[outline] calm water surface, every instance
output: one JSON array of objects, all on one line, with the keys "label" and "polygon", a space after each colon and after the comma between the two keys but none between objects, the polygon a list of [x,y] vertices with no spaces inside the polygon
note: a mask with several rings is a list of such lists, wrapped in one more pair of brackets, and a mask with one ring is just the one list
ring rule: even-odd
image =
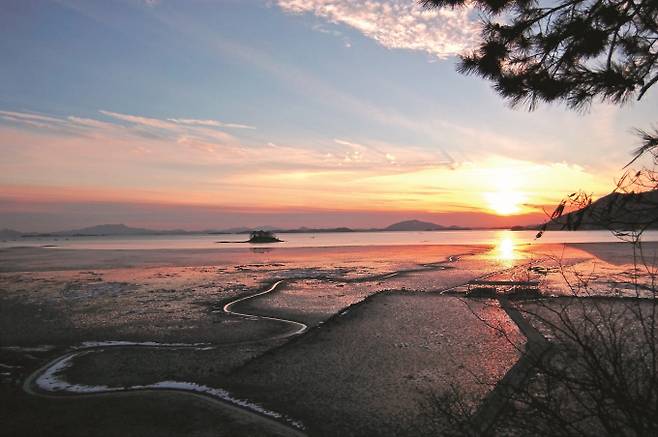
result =
[{"label": "calm water surface", "polygon": [[[535,240],[536,231],[480,230],[464,231],[398,232],[307,233],[283,234],[278,235],[285,242],[270,244],[247,244],[239,242],[248,239],[247,235],[187,235],[141,236],[73,237],[24,238],[0,241],[0,248],[24,246],[78,249],[212,249],[262,247],[323,247],[346,246],[423,245],[497,245],[506,240],[517,244],[619,242],[620,240],[607,231],[547,231],[541,239]],[[643,236],[643,241],[658,241],[658,231],[647,231]],[[231,241],[231,243],[218,243],[218,241]]]}]

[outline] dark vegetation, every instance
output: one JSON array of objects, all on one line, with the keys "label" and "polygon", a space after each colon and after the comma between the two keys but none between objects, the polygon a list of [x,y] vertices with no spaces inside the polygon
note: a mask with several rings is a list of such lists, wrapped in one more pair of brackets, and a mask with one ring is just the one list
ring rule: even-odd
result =
[{"label": "dark vegetation", "polygon": [[[425,409],[440,435],[469,436],[493,435],[526,436],[641,436],[658,435],[658,362],[656,260],[643,257],[642,233],[658,223],[658,129],[636,130],[640,141],[611,194],[594,203],[589,193],[573,192],[558,205],[538,234],[553,229],[605,228],[632,244],[635,251],[634,268],[627,273],[637,295],[618,299],[599,299],[583,277],[578,284],[569,284],[574,297],[555,299],[531,299],[513,304],[513,310],[519,312],[543,340],[534,342],[531,335],[522,351],[521,366],[513,370],[520,378],[504,378],[483,403],[465,397],[456,386],[451,392],[436,394]],[[532,0],[419,0],[427,7],[462,7],[473,4],[481,16],[481,43],[476,50],[461,57],[458,70],[465,74],[474,74],[491,82],[495,90],[513,106],[525,106],[532,111],[540,103],[560,102],[572,109],[585,112],[595,100],[622,105],[633,99],[640,100],[658,80],[658,3],[654,0],[558,0],[543,2]],[[547,347],[533,347],[544,341]]]},{"label": "dark vegetation", "polygon": [[274,233],[270,231],[258,230],[250,233],[250,239],[247,241],[250,243],[269,243],[282,242],[282,240],[278,239]]},{"label": "dark vegetation", "polygon": [[[573,297],[555,298],[529,298],[513,302],[513,311],[526,322],[530,325],[526,345],[520,348],[521,358],[515,367],[491,391],[485,401],[469,398],[455,384],[450,391],[433,395],[425,405],[426,415],[439,435],[460,436],[503,435],[508,436],[645,436],[658,435],[658,352],[656,285],[656,270],[646,266],[650,282],[637,283],[634,295],[627,295],[623,298],[601,298],[598,290],[590,289],[586,275],[569,284]],[[482,321],[502,335],[507,336],[504,328]],[[465,303],[470,306],[472,301],[465,298]]]},{"label": "dark vegetation", "polygon": [[605,196],[591,203],[591,198],[581,195],[582,199],[577,199],[578,193],[570,197],[571,203],[575,205],[585,202],[584,206],[580,209],[559,215],[554,213],[557,217],[553,218],[539,228],[543,230],[607,229],[620,234],[627,232],[641,233],[644,229],[658,229],[658,190],[652,190],[627,193],[616,191]]},{"label": "dark vegetation", "polygon": [[[596,100],[621,105],[635,99],[640,101],[650,88],[658,82],[658,3],[654,0],[556,0],[544,2],[532,0],[419,0],[426,7],[462,7],[473,4],[481,16],[481,42],[476,50],[462,56],[458,68],[460,72],[479,76],[491,82],[495,90],[513,106],[525,105],[531,111],[540,103],[562,102],[572,109],[584,111]],[[632,203],[638,204],[645,199],[650,200],[630,214],[623,210],[620,219],[601,210],[592,213],[602,226],[617,230],[621,227],[643,230],[653,226],[658,213],[655,196],[636,197],[636,193],[658,189],[658,127],[647,130],[636,130],[640,142],[613,192],[630,196],[615,196],[610,204],[622,210]],[[553,222],[571,210],[582,210],[583,214],[567,217],[563,223],[570,229],[576,229],[585,222],[592,199],[587,193],[577,192],[566,198],[549,217]],[[606,219],[623,223],[603,223]]]},{"label": "dark vegetation", "polygon": [[481,44],[474,52],[462,56],[458,71],[467,74],[475,74],[491,81],[496,91],[514,105],[525,104],[531,109],[541,102],[565,102],[570,108],[585,109],[596,99],[621,105],[634,97],[639,101],[658,80],[658,4],[653,0],[562,0],[542,2],[530,0],[420,0],[427,7],[461,7],[473,4],[482,15]]}]

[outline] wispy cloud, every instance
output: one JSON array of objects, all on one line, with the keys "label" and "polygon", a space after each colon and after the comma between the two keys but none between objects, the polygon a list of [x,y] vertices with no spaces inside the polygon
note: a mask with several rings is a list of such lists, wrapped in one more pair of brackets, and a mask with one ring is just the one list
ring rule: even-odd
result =
[{"label": "wispy cloud", "polygon": [[58,118],[34,113],[19,112],[13,111],[0,111],[0,117],[7,119],[11,119],[30,120],[44,122],[56,122],[60,120]]},{"label": "wispy cloud", "polygon": [[170,118],[166,120],[179,124],[204,126],[217,127],[232,128],[239,129],[255,129],[255,127],[249,125],[233,123],[227,123],[216,120],[209,120],[187,119],[182,119]]},{"label": "wispy cloud", "polygon": [[120,120],[139,125],[165,129],[175,129],[177,125],[215,127],[220,128],[247,129],[255,129],[255,127],[250,125],[234,123],[228,123],[216,120],[210,119],[171,118],[161,119],[133,115],[113,112],[100,109],[100,113],[109,117]]},{"label": "wispy cloud", "polygon": [[74,116],[70,116],[66,119],[75,125],[81,127],[85,127],[91,129],[113,129],[118,127],[116,124],[104,122],[99,120],[93,119]]},{"label": "wispy cloud", "polygon": [[12,111],[0,111],[0,120],[4,120],[9,122],[23,124],[38,128],[46,128],[58,125],[64,122],[63,120],[53,117],[40,114]]},{"label": "wispy cloud", "polygon": [[173,136],[179,144],[186,144],[190,142],[212,142],[217,146],[221,145],[225,146],[238,144],[239,140],[230,134],[218,129],[219,127],[226,128],[234,127],[254,129],[252,126],[223,123],[216,120],[202,120],[183,118],[173,118],[163,119],[141,116],[119,113],[103,110],[98,111],[104,115],[120,121],[126,122],[138,128],[146,128],[150,133],[168,136]]},{"label": "wispy cloud", "polygon": [[[260,70],[288,86],[290,90],[323,105],[331,107],[343,113],[348,112],[358,118],[426,136],[432,147],[440,151],[443,156],[442,160],[451,159],[444,141],[445,135],[437,132],[436,126],[423,120],[419,120],[390,105],[376,104],[364,97],[355,95],[333,84],[307,69],[293,63],[285,62],[281,56],[276,56],[269,51],[218,36],[214,29],[179,15],[175,16],[159,15],[160,22],[174,31],[194,40],[199,46],[203,46],[223,57],[230,57],[240,62]],[[337,36],[344,37],[341,32],[332,33]]]},{"label": "wispy cloud", "polygon": [[136,191],[146,200],[179,203],[218,204],[229,206],[265,207],[364,208],[382,210],[432,210],[436,211],[482,209],[482,191],[495,189],[497,183],[506,183],[537,203],[543,201],[543,193],[567,192],[574,186],[585,187],[597,193],[604,185],[599,177],[578,166],[557,162],[542,163],[496,158],[489,154],[479,154],[477,161],[456,163],[445,159],[440,150],[419,149],[403,144],[391,144],[364,138],[335,138],[310,144],[277,143],[248,136],[234,136],[202,123],[177,123],[167,119],[102,111],[109,121],[72,115],[64,117],[3,110],[0,114],[0,148],[4,158],[0,163],[0,187],[41,187],[45,190],[82,186],[112,193],[117,198],[133,199]]},{"label": "wispy cloud", "polygon": [[[63,146],[86,143],[85,150],[91,154],[96,147],[101,154],[111,145],[116,149],[135,155],[145,156],[156,150],[160,151],[155,159],[173,162],[203,163],[213,165],[230,165],[234,171],[245,166],[260,166],[261,171],[343,171],[347,169],[357,171],[397,172],[446,164],[441,152],[422,150],[404,146],[371,141],[357,142],[341,139],[309,145],[281,144],[227,133],[220,129],[230,124],[208,119],[174,118],[166,119],[101,110],[99,111],[107,120],[72,115],[63,117],[16,111],[0,111],[0,125],[8,123],[29,131],[37,131],[40,135],[61,137],[57,142]],[[24,134],[13,132],[14,137],[26,138]],[[252,126],[238,125],[239,132]]]},{"label": "wispy cloud", "polygon": [[100,113],[109,117],[138,125],[162,129],[171,129],[175,127],[175,124],[171,123],[171,122],[159,119],[140,116],[125,114],[118,113],[104,110],[99,110]]},{"label": "wispy cloud", "polygon": [[342,147],[340,151],[336,152],[336,156],[345,163],[357,163],[368,164],[374,166],[378,165],[384,168],[392,166],[397,166],[404,167],[407,171],[412,168],[416,170],[428,167],[444,167],[448,168],[453,165],[453,161],[445,158],[445,154],[415,148],[407,146],[403,147],[396,145],[377,142],[359,143],[343,139],[335,138],[334,143]]},{"label": "wispy cloud", "polygon": [[311,13],[332,23],[350,26],[387,48],[404,49],[423,51],[443,59],[462,52],[473,47],[476,42],[478,25],[473,16],[470,8],[456,9],[425,9],[414,0],[277,0],[277,5],[285,11],[298,14]]}]

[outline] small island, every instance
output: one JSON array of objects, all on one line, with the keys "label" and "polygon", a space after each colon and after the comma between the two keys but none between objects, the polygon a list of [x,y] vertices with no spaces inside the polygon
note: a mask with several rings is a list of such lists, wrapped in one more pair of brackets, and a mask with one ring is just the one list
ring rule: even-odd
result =
[{"label": "small island", "polygon": [[282,240],[278,239],[274,233],[270,231],[258,230],[250,232],[250,238],[247,243],[269,243],[282,242]]},{"label": "small island", "polygon": [[284,242],[281,240],[271,231],[259,230],[255,230],[250,232],[250,236],[249,240],[241,241],[234,241],[230,240],[226,241],[218,241],[215,243],[222,244],[248,243],[260,244],[258,243],[271,243]]}]

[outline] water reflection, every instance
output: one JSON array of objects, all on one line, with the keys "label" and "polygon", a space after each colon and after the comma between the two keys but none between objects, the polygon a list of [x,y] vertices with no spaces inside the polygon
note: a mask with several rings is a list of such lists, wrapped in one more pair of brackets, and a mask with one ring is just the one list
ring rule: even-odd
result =
[{"label": "water reflection", "polygon": [[[505,239],[511,239],[513,247],[522,252],[524,244],[620,242],[613,234],[606,230],[578,231],[556,231],[546,232],[539,242],[535,240],[536,231],[464,230],[434,232],[345,232],[301,233],[285,234],[285,242],[277,244],[276,248],[304,248],[358,246],[474,245],[498,245]],[[220,238],[234,241],[224,244],[217,244],[217,234],[186,234],[184,235],[141,235],[85,237],[69,237],[65,239],[54,237],[19,237],[7,240],[0,238],[0,249],[22,246],[37,247],[47,245],[56,245],[60,248],[73,249],[218,249],[246,249],[245,244],[240,242],[244,240],[244,235],[225,235]],[[643,242],[658,242],[658,230],[647,230],[643,235]],[[497,253],[491,255],[498,257]],[[510,243],[504,243],[509,247]]]},{"label": "water reflection", "polygon": [[274,250],[273,248],[257,247],[253,247],[249,249],[251,250],[250,251],[254,253],[266,253],[270,252]]},{"label": "water reflection", "polygon": [[501,231],[496,236],[496,242],[495,255],[497,260],[507,265],[511,265],[514,261],[522,257],[518,250],[519,241],[515,238],[514,232],[508,231]]}]

